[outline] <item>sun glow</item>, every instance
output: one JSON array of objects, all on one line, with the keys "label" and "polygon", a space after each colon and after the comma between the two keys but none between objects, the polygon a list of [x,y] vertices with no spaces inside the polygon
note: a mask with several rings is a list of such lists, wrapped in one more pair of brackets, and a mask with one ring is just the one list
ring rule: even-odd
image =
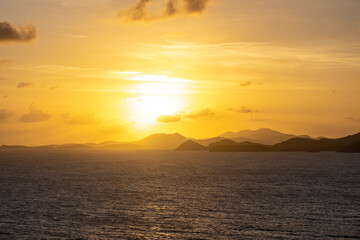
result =
[{"label": "sun glow", "polygon": [[152,123],[156,122],[157,118],[162,115],[173,115],[181,110],[181,99],[176,96],[164,96],[158,95],[156,96],[144,96],[136,98],[129,98],[128,100],[130,103],[133,114],[133,118],[137,123],[144,124]]},{"label": "sun glow", "polygon": [[140,97],[127,98],[129,110],[132,114],[132,119],[141,125],[146,125],[157,122],[157,120],[160,116],[169,115],[174,115],[183,110],[185,97],[184,98],[184,93],[186,93],[187,85],[193,81],[184,79],[170,77],[166,75],[148,75],[136,72],[120,72],[117,74],[123,75],[127,80],[139,82],[131,86],[129,92],[140,94],[142,95]]}]

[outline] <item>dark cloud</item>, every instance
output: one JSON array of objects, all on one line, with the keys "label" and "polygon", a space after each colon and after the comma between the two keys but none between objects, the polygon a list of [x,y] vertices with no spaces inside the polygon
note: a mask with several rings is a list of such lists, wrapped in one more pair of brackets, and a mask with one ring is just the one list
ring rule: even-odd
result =
[{"label": "dark cloud", "polygon": [[0,109],[0,122],[6,122],[13,116],[13,112],[9,111],[5,109]]},{"label": "dark cloud", "polygon": [[250,113],[254,112],[253,110],[247,107],[243,106],[239,107],[241,108],[232,108],[228,109],[229,111],[237,113]]},{"label": "dark cloud", "polygon": [[1,100],[2,99],[5,99],[9,97],[8,95],[0,95]]},{"label": "dark cloud", "polygon": [[12,42],[28,42],[35,39],[37,35],[37,30],[36,26],[31,23],[29,23],[25,26],[21,26],[17,27],[9,23],[10,22],[2,21],[4,22],[0,22],[0,43],[5,42],[3,43]]},{"label": "dark cloud", "polygon": [[247,87],[252,85],[252,82],[251,81],[247,81],[242,83],[239,85],[242,87]]},{"label": "dark cloud", "polygon": [[33,86],[33,84],[28,82],[19,82],[17,86],[17,88],[27,88]]},{"label": "dark cloud", "polygon": [[134,5],[127,10],[118,12],[118,17],[126,19],[133,22],[140,21],[149,21],[165,19],[181,13],[186,14],[198,14],[203,12],[206,8],[209,0],[167,0],[164,9],[158,13],[153,13],[148,9],[149,4],[153,3],[155,0],[138,0]]},{"label": "dark cloud", "polygon": [[180,115],[162,115],[158,117],[157,120],[158,122],[167,123],[171,123],[180,121],[182,119]]},{"label": "dark cloud", "polygon": [[19,119],[20,121],[28,123],[32,123],[45,121],[50,119],[51,117],[51,115],[47,113],[42,110],[37,108],[32,104],[29,108],[29,113],[22,115]]},{"label": "dark cloud", "polygon": [[99,121],[101,120],[96,119],[94,115],[95,114],[86,114],[73,116],[72,117],[70,113],[66,113],[62,115],[64,122],[68,124],[83,125],[95,125],[101,122]]},{"label": "dark cloud", "polygon": [[185,4],[185,5],[187,12],[192,13],[199,13],[203,11],[206,7],[208,3],[208,0],[184,0]]}]

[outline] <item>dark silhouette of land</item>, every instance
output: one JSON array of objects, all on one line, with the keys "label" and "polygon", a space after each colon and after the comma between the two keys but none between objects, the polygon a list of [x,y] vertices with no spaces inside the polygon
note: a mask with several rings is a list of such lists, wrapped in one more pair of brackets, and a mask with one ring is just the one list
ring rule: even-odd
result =
[{"label": "dark silhouette of land", "polygon": [[207,148],[203,146],[198,143],[191,140],[189,140],[179,146],[176,150],[181,151],[202,151],[207,150]]},{"label": "dark silhouette of land", "polygon": [[302,136],[298,136],[290,134],[286,134],[266,128],[262,128],[257,130],[247,130],[236,132],[228,132],[214,138],[202,139],[198,139],[188,138],[178,133],[172,134],[157,134],[151,135],[141,140],[132,142],[126,142],[108,141],[97,144],[96,143],[52,145],[37,146],[9,145],[0,146],[0,150],[15,150],[38,149],[102,149],[125,150],[158,149],[174,149],[184,151],[202,151],[207,150],[211,152],[320,152],[324,151],[345,152],[360,152],[360,133],[340,138],[331,139],[322,137],[316,138],[312,138],[306,135]]},{"label": "dark silhouette of land", "polygon": [[261,144],[253,143],[246,141],[245,142],[233,144],[226,145],[216,145],[212,147],[209,148],[209,151],[212,152],[271,152],[275,150],[270,146]]},{"label": "dark silhouette of land", "polygon": [[339,152],[356,152],[360,153],[360,133],[356,134],[345,137],[334,139],[323,138],[317,139],[302,138],[296,137],[277,144],[271,145],[265,145],[248,142],[237,143],[233,141],[229,140],[222,140],[217,143],[210,144],[208,148],[210,152],[267,152],[271,151],[282,152],[322,152],[326,151]]}]

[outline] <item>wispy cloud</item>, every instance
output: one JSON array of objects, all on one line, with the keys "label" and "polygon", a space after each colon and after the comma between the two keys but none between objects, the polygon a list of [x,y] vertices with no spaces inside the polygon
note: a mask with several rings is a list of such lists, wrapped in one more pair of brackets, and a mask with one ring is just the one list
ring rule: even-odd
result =
[{"label": "wispy cloud", "polygon": [[13,60],[7,59],[3,59],[5,60],[0,60],[0,71],[13,63]]},{"label": "wispy cloud", "polygon": [[202,109],[204,110],[196,111],[192,111],[194,110],[188,111],[181,111],[174,113],[176,114],[168,115],[160,115],[157,119],[158,122],[167,123],[180,122],[178,121],[194,120],[210,118],[215,116],[215,112],[210,109]]},{"label": "wispy cloud", "polygon": [[346,117],[345,120],[353,121],[356,122],[360,122],[360,118],[350,117]]},{"label": "wispy cloud", "polygon": [[170,123],[182,121],[180,120],[182,119],[181,115],[177,114],[173,115],[162,115],[157,118],[158,123],[159,122],[166,123]]},{"label": "wispy cloud", "polygon": [[95,125],[100,123],[100,120],[96,118],[94,114],[88,113],[89,114],[76,115],[74,116],[69,113],[66,113],[62,115],[63,119],[64,122],[68,124],[83,125]]},{"label": "wispy cloud", "polygon": [[55,90],[59,88],[61,86],[57,85],[53,85],[55,86],[52,86],[51,85],[50,90]]},{"label": "wispy cloud", "polygon": [[18,119],[22,122],[29,123],[33,123],[45,121],[50,119],[51,117],[51,115],[44,111],[35,107],[36,106],[32,104],[29,106],[29,110],[31,110],[26,114],[23,115]]},{"label": "wispy cloud", "polygon": [[252,85],[253,84],[252,81],[248,81],[241,83],[240,86],[243,87],[248,87]]},{"label": "wispy cloud", "polygon": [[236,113],[250,113],[254,112],[253,110],[245,106],[242,106],[238,108],[233,108],[227,109],[230,111]]},{"label": "wispy cloud", "polygon": [[152,82],[171,83],[188,83],[193,82],[193,80],[178,78],[171,77],[167,75],[158,75],[144,74],[140,72],[113,72],[113,77],[118,78],[119,78],[130,81],[148,82]]},{"label": "wispy cloud", "polygon": [[0,109],[0,122],[6,122],[13,116],[13,112],[5,109]]},{"label": "wispy cloud", "polygon": [[282,68],[291,68],[305,63],[310,64],[314,67],[328,67],[330,64],[335,65],[346,65],[356,67],[360,66],[360,57],[357,53],[360,48],[360,44],[353,44],[335,45],[329,44],[315,45],[311,47],[305,46],[301,46],[297,47],[280,45],[272,42],[224,42],[212,43],[190,42],[175,42],[168,44],[145,44],[145,46],[159,49],[156,53],[157,56],[163,54],[164,55],[175,54],[180,55],[179,52],[184,56],[197,54],[213,61],[223,66],[234,67],[241,65],[250,65],[255,67],[278,66],[280,62]]},{"label": "wispy cloud", "polygon": [[182,113],[183,118],[186,119],[193,119],[207,118],[215,116],[215,112],[210,109],[203,109],[205,110],[198,111],[194,111],[186,112]]}]

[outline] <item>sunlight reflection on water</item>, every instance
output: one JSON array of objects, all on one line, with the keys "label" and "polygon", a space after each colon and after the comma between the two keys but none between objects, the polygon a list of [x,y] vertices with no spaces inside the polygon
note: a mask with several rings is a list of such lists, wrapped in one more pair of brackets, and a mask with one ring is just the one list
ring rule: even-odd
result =
[{"label": "sunlight reflection on water", "polygon": [[151,151],[127,152],[105,151],[0,151],[0,207],[0,239],[50,239],[55,238],[90,239],[270,239],[335,239],[360,237],[360,188],[358,182],[360,174],[359,154],[318,153],[219,153],[197,152]]}]

